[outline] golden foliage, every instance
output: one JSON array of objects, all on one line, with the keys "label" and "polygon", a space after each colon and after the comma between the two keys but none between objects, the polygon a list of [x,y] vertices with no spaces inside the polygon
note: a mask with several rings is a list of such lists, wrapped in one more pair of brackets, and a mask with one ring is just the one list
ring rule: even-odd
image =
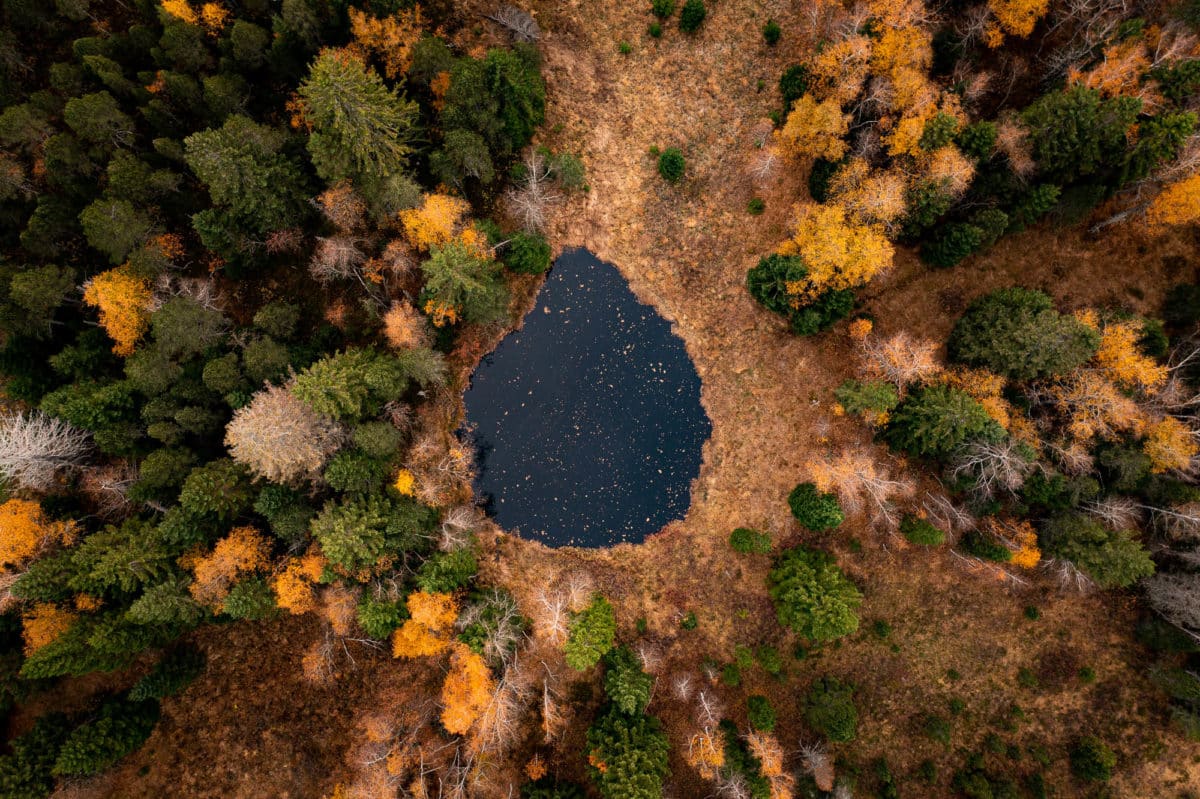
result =
[{"label": "golden foliage", "polygon": [[833,98],[818,103],[811,95],[806,94],[795,102],[783,128],[776,134],[783,151],[793,155],[825,158],[832,161],[840,160],[848,147],[843,139],[849,129],[850,115],[843,113],[840,104]]},{"label": "golden foliage", "polygon": [[212,2],[208,2],[201,7],[200,18],[201,22],[210,35],[214,36],[219,35],[230,17],[230,12],[218,3]]},{"label": "golden foliage", "polygon": [[189,24],[196,24],[200,18],[197,13],[186,0],[162,0],[161,9],[173,17]]},{"label": "golden foliage", "polygon": [[22,614],[22,634],[24,641],[24,652],[26,656],[31,654],[54,641],[69,629],[78,617],[75,613],[70,612],[50,603],[38,603]]},{"label": "golden foliage", "polygon": [[1174,470],[1185,470],[1189,468],[1193,459],[1200,453],[1200,446],[1194,433],[1186,425],[1176,418],[1169,416],[1149,427],[1144,447],[1144,451],[1151,461],[1151,471],[1159,474]]},{"label": "golden foliage", "polygon": [[851,322],[848,327],[848,331],[851,339],[857,342],[863,342],[869,337],[873,329],[873,322],[867,318],[858,318]]},{"label": "golden foliage", "polygon": [[412,48],[420,39],[424,31],[426,20],[422,17],[420,4],[410,9],[401,11],[390,17],[379,19],[352,7],[349,12],[355,44],[382,58],[385,73],[388,78],[394,79],[408,71],[412,62]]},{"label": "golden foliage", "polygon": [[851,288],[863,285],[873,277],[891,266],[894,249],[879,228],[855,223],[847,218],[845,210],[837,206],[807,204],[797,207],[795,227],[791,238],[778,248],[781,255],[800,255],[809,271],[807,282],[797,294],[809,300],[826,290]]},{"label": "golden foliage", "polygon": [[449,671],[443,684],[441,698],[443,707],[441,721],[446,730],[454,734],[465,735],[486,710],[497,687],[483,658],[464,644],[456,643],[453,648]]},{"label": "golden foliage", "polygon": [[1102,59],[1097,65],[1085,72],[1072,68],[1068,74],[1068,83],[1081,84],[1108,97],[1120,95],[1147,97],[1147,84],[1142,79],[1151,66],[1145,43],[1139,38],[1132,37],[1104,48]]},{"label": "golden foliage", "polygon": [[1051,397],[1061,413],[1066,417],[1068,433],[1077,440],[1088,440],[1096,436],[1112,439],[1121,433],[1139,434],[1146,425],[1145,415],[1137,403],[1121,391],[1118,387],[1096,370],[1080,369],[1074,373],[1056,382],[1050,389]]},{"label": "golden foliage", "polygon": [[114,342],[113,352],[123,357],[131,355],[138,340],[148,328],[152,295],[148,281],[133,274],[127,264],[98,274],[86,284],[83,297],[86,304],[99,308],[99,322]]},{"label": "golden foliage", "polygon": [[1158,233],[1171,226],[1183,225],[1200,220],[1200,174],[1195,174],[1167,187],[1155,197],[1147,209],[1146,218],[1148,228],[1153,232]]},{"label": "golden foliage", "polygon": [[907,187],[905,178],[896,170],[872,170],[865,159],[855,157],[836,172],[829,184],[830,203],[838,205],[845,209],[848,218],[861,225],[879,225],[887,229],[906,211],[905,195]]},{"label": "golden foliage", "polygon": [[320,579],[326,565],[325,557],[316,552],[311,552],[301,557],[290,557],[283,571],[275,575],[271,580],[270,585],[276,597],[277,605],[293,614],[302,614],[315,609],[316,605],[313,584]]},{"label": "golden foliage", "polygon": [[452,595],[426,592],[414,592],[407,597],[407,606],[410,617],[393,635],[393,656],[399,658],[412,658],[438,654],[450,647],[450,633],[459,610],[457,603]]},{"label": "golden foliage", "polygon": [[901,27],[888,27],[883,30],[873,44],[870,60],[870,70],[877,75],[895,74],[898,69],[906,69],[923,73],[929,70],[932,63],[932,37],[928,31],[919,27],[906,25]]},{"label": "golden foliage", "polygon": [[902,331],[884,339],[864,339],[860,344],[864,359],[865,369],[871,377],[893,382],[902,392],[906,386],[915,383],[925,383],[941,373],[942,367],[937,357],[938,346],[934,341],[915,339]]},{"label": "golden foliage", "polygon": [[400,469],[394,481],[393,486],[398,493],[407,496],[416,496],[415,481],[415,475],[408,469]]},{"label": "golden foliage", "polygon": [[815,92],[818,96],[841,103],[848,103],[857,96],[867,75],[872,43],[866,36],[853,35],[824,48],[812,59],[811,74]]},{"label": "golden foliage", "polygon": [[[1036,24],[1047,12],[1050,0],[989,0],[989,7],[1003,33],[1020,37],[1026,37],[1032,32]],[[999,42],[992,44],[994,37],[989,37],[988,46],[998,46]]]},{"label": "golden foliage", "polygon": [[943,187],[952,195],[957,197],[967,191],[974,177],[975,171],[974,162],[962,154],[955,145],[947,145],[936,150],[930,154],[925,165],[928,179]]},{"label": "golden foliage", "polygon": [[524,771],[529,780],[534,781],[538,780],[545,776],[548,772],[546,764],[544,760],[540,755],[535,753],[525,766]]},{"label": "golden foliage", "polygon": [[212,551],[206,555],[188,559],[195,580],[188,588],[193,597],[202,604],[220,610],[234,583],[241,577],[263,570],[269,565],[270,543],[262,534],[253,527],[243,526],[234,529],[224,538],[217,542]]},{"label": "golden foliage", "polygon": [[408,240],[418,249],[426,252],[431,246],[445,244],[454,238],[456,228],[470,209],[469,204],[463,199],[440,193],[432,193],[424,195],[424,202],[420,208],[403,210],[398,215]]},{"label": "golden foliage", "polygon": [[398,301],[393,303],[384,316],[384,335],[389,345],[395,350],[408,350],[428,346],[430,337],[425,318],[420,313],[412,304],[405,301]]},{"label": "golden foliage", "polygon": [[73,597],[73,603],[77,611],[84,612],[94,612],[98,610],[103,606],[103,602],[102,598],[86,594],[78,594]]},{"label": "golden foliage", "polygon": [[1005,378],[982,368],[973,368],[957,366],[943,374],[943,378],[946,383],[962,391],[978,401],[992,419],[1006,429],[1010,427],[1013,417],[1011,406],[1002,394],[1007,382]]},{"label": "golden foliage", "polygon": [[1138,342],[1142,332],[1142,324],[1137,322],[1122,321],[1109,323],[1102,328],[1100,345],[1096,357],[1097,364],[1108,378],[1124,388],[1139,389],[1149,394],[1155,393],[1168,379],[1168,368],[1158,363],[1139,349]]},{"label": "golden foliage", "polygon": [[426,301],[424,308],[424,312],[429,318],[434,327],[439,328],[449,325],[453,325],[457,323],[459,319],[459,311],[455,306],[442,303],[431,299]]},{"label": "golden foliage", "polygon": [[720,771],[725,765],[725,751],[726,745],[725,736],[722,730],[716,729],[706,729],[691,736],[684,757],[685,761],[696,770],[701,777],[706,780],[716,780],[720,775]]},{"label": "golden foliage", "polygon": [[21,499],[10,499],[0,506],[0,571],[8,571],[19,567],[35,555],[54,543],[68,544],[75,538],[75,525],[71,522],[54,521],[47,518],[37,502]]}]

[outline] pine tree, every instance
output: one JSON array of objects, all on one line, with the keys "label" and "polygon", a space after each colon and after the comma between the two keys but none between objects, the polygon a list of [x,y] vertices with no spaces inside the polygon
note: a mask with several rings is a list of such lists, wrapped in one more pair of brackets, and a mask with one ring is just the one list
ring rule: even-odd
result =
[{"label": "pine tree", "polygon": [[596,595],[589,606],[573,617],[569,629],[569,636],[564,648],[567,664],[577,671],[583,671],[593,666],[612,648],[615,638],[616,626],[615,617],[612,606],[603,596]]},{"label": "pine tree", "polygon": [[606,695],[613,705],[626,714],[637,715],[644,712],[649,702],[653,685],[653,678],[642,670],[640,661],[635,653],[627,646],[620,646],[607,653],[604,658],[605,665],[604,686]]},{"label": "pine tree", "polygon": [[791,628],[800,636],[816,641],[831,640],[856,631],[859,623],[856,611],[862,600],[861,594],[836,565],[833,557],[824,552],[800,547],[785,552],[777,558],[768,576],[769,594],[774,602],[780,623]]}]

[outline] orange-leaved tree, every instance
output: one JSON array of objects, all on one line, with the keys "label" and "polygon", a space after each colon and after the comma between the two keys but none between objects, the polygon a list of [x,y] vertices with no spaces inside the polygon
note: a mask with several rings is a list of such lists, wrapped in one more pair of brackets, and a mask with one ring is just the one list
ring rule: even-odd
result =
[{"label": "orange-leaved tree", "polygon": [[320,553],[313,551],[301,557],[289,558],[284,569],[272,578],[270,584],[275,595],[277,605],[293,614],[303,614],[316,608],[314,585],[321,577],[327,562]]},{"label": "orange-leaved tree", "polygon": [[114,341],[113,352],[124,357],[132,354],[137,342],[147,329],[149,324],[152,293],[148,281],[134,274],[127,264],[96,275],[85,285],[84,302],[98,308],[100,324]]},{"label": "orange-leaved tree", "polygon": [[410,617],[393,635],[393,657],[412,658],[438,654],[450,647],[450,634],[460,609],[452,594],[417,591],[407,597],[407,606]]},{"label": "orange-leaved tree", "polygon": [[233,529],[225,538],[218,541],[210,553],[194,556],[185,556],[184,562],[193,572],[194,580],[188,589],[198,602],[219,611],[234,584],[240,578],[266,569],[269,564],[270,542],[253,527],[244,526]]},{"label": "orange-leaved tree", "polygon": [[415,5],[411,9],[403,10],[389,17],[377,18],[352,7],[349,12],[354,45],[380,57],[387,77],[394,79],[407,72],[412,63],[412,49],[423,35],[426,21],[422,16],[420,5]]},{"label": "orange-leaved tree", "polygon": [[1166,381],[1169,375],[1168,368],[1142,352],[1138,344],[1143,332],[1143,325],[1136,322],[1122,321],[1106,323],[1101,331],[1100,345],[1096,355],[1096,362],[1109,379],[1126,389],[1138,389],[1149,394],[1155,393]]},{"label": "orange-leaved tree", "polygon": [[1157,233],[1174,226],[1183,225],[1200,220],[1200,172],[1168,186],[1156,196],[1147,208],[1146,217],[1147,225],[1151,231]]},{"label": "orange-leaved tree", "polygon": [[443,726],[451,733],[461,735],[466,734],[486,710],[496,689],[496,685],[483,658],[464,644],[455,643],[451,657],[450,668],[443,684],[441,698],[443,708],[441,718]]},{"label": "orange-leaved tree", "polygon": [[48,519],[37,502],[21,499],[10,499],[0,506],[0,572],[18,569],[34,556],[55,543],[69,544],[75,537],[75,524]]},{"label": "orange-leaved tree", "polygon": [[27,656],[51,643],[68,630],[78,618],[77,614],[50,603],[38,603],[22,614],[22,633],[24,641],[24,651]]}]

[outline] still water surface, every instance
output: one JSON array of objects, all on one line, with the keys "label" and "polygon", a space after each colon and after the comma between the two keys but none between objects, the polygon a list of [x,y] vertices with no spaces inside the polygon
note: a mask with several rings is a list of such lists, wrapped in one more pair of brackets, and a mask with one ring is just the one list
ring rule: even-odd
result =
[{"label": "still water surface", "polygon": [[617,269],[583,249],[565,252],[554,264],[522,329],[507,336],[477,369],[465,397],[467,417],[479,455],[476,490],[497,522],[504,528],[551,545],[601,547],[624,541],[636,542],[687,512],[691,482],[699,473],[702,445],[712,432],[710,422],[700,403],[700,380],[682,342],[652,307],[640,304]]}]

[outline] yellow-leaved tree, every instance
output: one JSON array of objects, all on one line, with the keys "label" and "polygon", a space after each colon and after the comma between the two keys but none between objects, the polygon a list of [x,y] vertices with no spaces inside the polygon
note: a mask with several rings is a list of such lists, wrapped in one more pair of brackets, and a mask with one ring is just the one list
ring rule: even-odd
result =
[{"label": "yellow-leaved tree", "polygon": [[86,284],[83,296],[85,303],[98,308],[100,324],[114,341],[113,352],[124,357],[132,354],[137,342],[147,329],[149,324],[152,293],[148,281],[134,274],[127,264],[98,274]]},{"label": "yellow-leaved tree", "polygon": [[276,598],[277,605],[293,614],[302,614],[316,609],[316,600],[314,585],[321,577],[327,562],[323,556],[316,552],[311,552],[301,557],[289,558],[284,569],[273,577],[270,584]]},{"label": "yellow-leaved tree", "polygon": [[850,115],[843,113],[840,105],[834,98],[818,102],[809,93],[796,100],[783,128],[776,134],[783,151],[794,155],[824,158],[833,161],[840,159],[846,151],[847,145],[843,138],[849,130]]},{"label": "yellow-leaved tree", "polygon": [[24,651],[27,656],[51,643],[68,630],[78,618],[77,614],[50,603],[38,603],[22,614],[22,632],[24,643]]},{"label": "yellow-leaved tree", "polygon": [[1147,225],[1152,232],[1159,233],[1170,227],[1187,224],[1200,220],[1200,172],[1166,187],[1154,199],[1147,208],[1146,217]]},{"label": "yellow-leaved tree", "polygon": [[1195,457],[1200,454],[1200,446],[1194,432],[1178,419],[1169,416],[1150,426],[1144,445],[1144,451],[1150,460],[1153,473],[1163,473],[1174,470],[1187,470]]},{"label": "yellow-leaved tree", "polygon": [[419,250],[426,251],[432,246],[445,244],[454,238],[457,228],[469,210],[469,204],[463,199],[440,193],[425,194],[421,208],[403,210],[399,214],[399,218],[409,242]]},{"label": "yellow-leaved tree", "polygon": [[879,227],[859,224],[849,219],[844,208],[831,205],[806,204],[797,206],[795,227],[791,238],[782,244],[777,252],[782,255],[797,255],[803,260],[809,274],[799,294],[810,299],[827,290],[853,288],[862,285],[891,266],[894,252],[893,247]]},{"label": "yellow-leaved tree", "polygon": [[985,37],[988,46],[997,47],[1003,40],[1004,34],[1020,37],[1025,37],[1031,34],[1038,21],[1045,15],[1049,7],[1049,0],[989,0],[988,6],[994,17],[996,24],[990,27]]}]

